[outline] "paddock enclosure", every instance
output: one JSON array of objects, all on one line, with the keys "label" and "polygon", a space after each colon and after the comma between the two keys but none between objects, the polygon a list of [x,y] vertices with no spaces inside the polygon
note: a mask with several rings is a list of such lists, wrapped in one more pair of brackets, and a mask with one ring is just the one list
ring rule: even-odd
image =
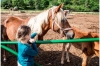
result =
[{"label": "paddock enclosure", "polygon": [[[62,48],[62,44],[41,44],[39,48],[39,52],[38,56],[35,57],[35,61],[39,63],[42,66],[61,66],[61,58]],[[82,13],[84,14],[77,13],[76,14],[67,16],[69,24],[72,26],[74,26],[81,30],[81,31],[90,32],[88,31],[92,32],[96,32],[99,33],[99,15],[97,14],[88,14]],[[81,47],[79,43],[71,45],[70,52],[69,57],[70,55],[70,61],[72,62],[68,63],[67,64],[66,59],[65,62],[64,66],[81,66],[82,60],[81,56],[82,52],[81,54],[82,51],[80,49]],[[1,15],[1,24],[3,24],[3,21],[10,16],[17,16],[24,19],[29,17],[34,16],[40,13],[34,13],[36,12],[30,13],[16,13],[16,14],[14,13],[13,15],[6,12],[2,12]],[[2,60],[1,58],[2,63],[1,61],[1,66],[17,66],[16,56],[13,55],[7,52],[7,61],[6,63],[2,61]],[[50,40],[55,39],[60,39],[59,36],[60,35],[56,33],[51,30],[50,29],[44,37],[45,40],[52,39]],[[99,66],[99,58],[94,56],[91,60],[89,65],[87,66]],[[8,45],[10,47],[14,49],[14,46]],[[1,56],[3,53],[1,49],[1,51]],[[79,48],[76,48],[77,47]],[[1,57],[2,59],[2,56]]]}]

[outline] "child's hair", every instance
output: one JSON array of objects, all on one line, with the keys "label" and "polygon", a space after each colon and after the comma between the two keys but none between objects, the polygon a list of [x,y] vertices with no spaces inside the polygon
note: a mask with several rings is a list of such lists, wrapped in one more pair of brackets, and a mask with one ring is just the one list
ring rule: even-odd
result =
[{"label": "child's hair", "polygon": [[25,25],[21,25],[18,29],[16,35],[17,40],[22,41],[20,40],[25,40],[25,36],[30,34],[31,32],[31,28],[29,26]]}]

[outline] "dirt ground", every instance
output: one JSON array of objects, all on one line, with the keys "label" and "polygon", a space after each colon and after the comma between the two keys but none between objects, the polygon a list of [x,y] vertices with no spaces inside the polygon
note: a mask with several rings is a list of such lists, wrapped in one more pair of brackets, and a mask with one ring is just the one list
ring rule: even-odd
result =
[{"label": "dirt ground", "polygon": [[[81,55],[82,53],[80,49],[79,49],[80,47],[81,49],[80,44],[75,45],[71,45],[70,52],[69,57],[70,55],[70,60],[69,64],[65,59],[65,64],[63,65],[61,65],[61,58],[62,48],[62,44],[41,44],[39,48],[39,54],[35,57],[35,61],[39,63],[42,66],[81,66],[82,60]],[[69,24],[72,26],[74,26],[81,30],[81,31],[88,32],[95,32],[99,33],[99,15],[95,14],[73,14],[75,15],[67,16]],[[8,54],[7,59],[8,59],[6,63],[5,64],[2,60],[1,65],[4,66],[17,66],[16,63],[17,65],[16,57],[14,55],[7,53]],[[45,40],[52,39],[60,39],[59,36],[59,34],[54,32],[51,30],[49,30],[44,37]],[[89,66],[99,66],[99,58],[97,57],[93,57],[90,62],[91,63],[87,65]],[[15,16],[17,16],[25,19],[25,18],[34,16],[36,15],[35,13],[29,14],[23,13],[21,14],[16,14],[12,16]],[[1,24],[3,24],[3,21],[8,17],[13,15],[7,13],[2,13],[1,16]],[[78,48],[76,48],[77,45]]]}]

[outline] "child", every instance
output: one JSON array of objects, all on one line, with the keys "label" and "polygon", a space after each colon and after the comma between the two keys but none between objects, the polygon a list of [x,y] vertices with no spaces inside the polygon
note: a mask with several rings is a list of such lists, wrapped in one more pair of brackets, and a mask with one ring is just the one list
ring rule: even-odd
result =
[{"label": "child", "polygon": [[[26,26],[27,25],[23,25],[19,27],[17,32],[16,37],[18,41],[18,66],[34,66],[34,61],[33,57],[37,55],[38,54],[38,50],[36,46],[35,41],[34,39],[31,39],[35,37],[36,33],[33,33],[31,36],[31,31],[30,27]],[[32,45],[32,47],[30,46],[29,41]],[[31,38],[30,39],[30,37],[31,37]]]}]

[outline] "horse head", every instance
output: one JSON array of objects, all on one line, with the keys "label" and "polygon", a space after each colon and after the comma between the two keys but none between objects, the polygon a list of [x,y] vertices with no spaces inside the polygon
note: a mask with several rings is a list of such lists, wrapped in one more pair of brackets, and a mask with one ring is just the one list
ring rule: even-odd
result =
[{"label": "horse head", "polygon": [[74,32],[70,25],[69,24],[66,17],[63,9],[62,10],[63,4],[62,4],[58,6],[52,6],[54,7],[50,8],[49,13],[49,17],[50,27],[52,30],[57,32],[61,34],[60,35],[61,37],[66,36],[68,40],[69,39],[75,38],[74,37]]}]

